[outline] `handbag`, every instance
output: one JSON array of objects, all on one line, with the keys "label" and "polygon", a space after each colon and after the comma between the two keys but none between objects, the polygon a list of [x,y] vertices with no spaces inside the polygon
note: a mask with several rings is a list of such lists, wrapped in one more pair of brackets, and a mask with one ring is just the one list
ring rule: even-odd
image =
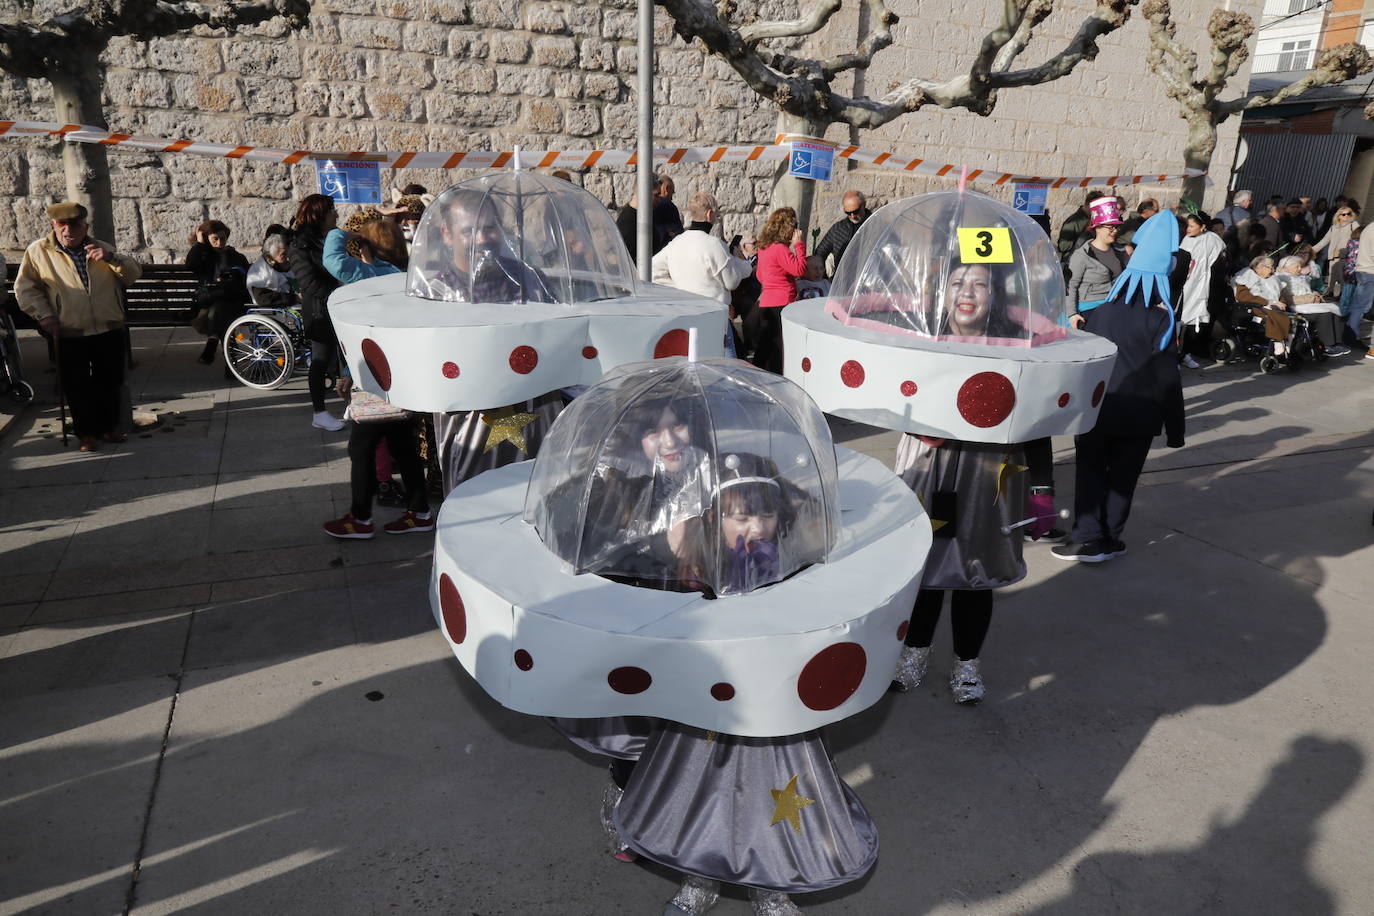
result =
[{"label": "handbag", "polygon": [[405,419],[410,416],[410,412],[393,404],[381,397],[367,392],[355,390],[351,392],[349,405],[346,412],[348,417],[357,423],[371,423],[386,422]]}]

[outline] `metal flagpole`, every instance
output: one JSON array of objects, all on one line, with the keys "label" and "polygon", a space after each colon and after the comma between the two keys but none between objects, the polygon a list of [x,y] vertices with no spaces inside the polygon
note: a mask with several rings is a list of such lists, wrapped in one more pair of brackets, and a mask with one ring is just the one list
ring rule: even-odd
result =
[{"label": "metal flagpole", "polygon": [[640,279],[647,283],[651,278],[653,202],[652,187],[653,163],[653,119],[654,35],[654,11],[653,0],[638,0],[639,29],[638,82],[638,136],[636,181],[637,229],[636,262]]}]

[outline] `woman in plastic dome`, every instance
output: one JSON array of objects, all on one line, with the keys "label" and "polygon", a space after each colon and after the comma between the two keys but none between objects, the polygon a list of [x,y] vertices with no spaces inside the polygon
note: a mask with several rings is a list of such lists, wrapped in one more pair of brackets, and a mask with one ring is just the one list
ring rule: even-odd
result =
[{"label": "woman in plastic dome", "polygon": [[[894,470],[916,493],[932,519],[934,538],[907,632],[903,653],[892,689],[906,692],[920,683],[928,668],[934,634],[947,591],[951,592],[951,624],[955,660],[949,683],[956,703],[977,703],[985,693],[979,656],[991,622],[994,589],[1018,582],[1027,572],[1022,556],[1023,536],[1020,527],[1004,534],[1003,530],[1022,520],[1025,506],[1035,518],[1026,531],[1035,540],[1051,532],[1054,518],[1052,456],[1048,438],[1016,445],[965,442],[904,433],[898,445]],[[1008,265],[964,264],[955,260],[945,281],[943,331],[950,336],[974,338],[1003,338],[1023,336],[1025,331],[1006,314],[1011,272]]]},{"label": "woman in plastic dome", "polygon": [[[788,895],[826,890],[860,878],[873,866],[878,850],[876,826],[859,799],[841,779],[819,730],[778,738],[748,738],[709,732],[665,720],[649,720],[653,726],[637,762],[620,770],[628,778],[608,828],[625,848],[685,874],[682,885],[664,910],[664,916],[701,916],[718,901],[722,882],[745,887],[756,916],[790,916],[801,913]],[[771,459],[744,452],[723,454],[716,469],[718,480],[704,527],[715,536],[720,594],[744,593],[779,581],[791,565],[785,560],[792,537],[806,538],[807,495],[784,479]],[[803,807],[807,810],[805,830],[800,820]]]}]

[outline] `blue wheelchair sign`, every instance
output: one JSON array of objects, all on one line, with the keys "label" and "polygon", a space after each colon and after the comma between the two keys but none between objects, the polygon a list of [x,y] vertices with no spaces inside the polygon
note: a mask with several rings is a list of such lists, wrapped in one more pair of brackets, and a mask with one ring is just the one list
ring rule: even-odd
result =
[{"label": "blue wheelchair sign", "polygon": [[379,165],[376,161],[315,160],[320,191],[340,203],[365,204],[379,204],[381,200],[381,186]]},{"label": "blue wheelchair sign", "polygon": [[800,178],[824,181],[830,180],[833,168],[834,148],[828,145],[803,141],[793,141],[789,162],[789,175]]},{"label": "blue wheelchair sign", "polygon": [[1048,192],[1048,185],[1040,183],[1019,183],[1014,186],[1013,209],[1032,215],[1044,214],[1046,208]]}]

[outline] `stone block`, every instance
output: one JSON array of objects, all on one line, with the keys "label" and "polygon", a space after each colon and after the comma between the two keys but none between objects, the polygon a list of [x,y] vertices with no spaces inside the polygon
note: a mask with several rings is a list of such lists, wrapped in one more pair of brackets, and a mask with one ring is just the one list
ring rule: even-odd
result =
[{"label": "stone block", "polygon": [[14,199],[11,211],[13,222],[14,237],[18,243],[17,247],[24,248],[32,242],[48,234],[52,229],[46,213],[46,208],[53,200],[49,197],[23,197]]},{"label": "stone block", "polygon": [[602,37],[615,40],[637,41],[638,35],[638,18],[636,10],[624,10],[606,9],[602,16],[601,33]]},{"label": "stone block", "polygon": [[555,97],[567,99],[581,98],[583,93],[583,77],[581,73],[573,71],[561,71],[554,74],[552,86]]},{"label": "stone block", "polygon": [[111,195],[116,198],[125,198],[146,199],[167,197],[171,189],[171,182],[167,170],[159,163],[126,168],[122,163],[117,163],[112,155],[110,169]]},{"label": "stone block", "polygon": [[321,121],[310,124],[306,131],[307,147],[312,150],[340,152],[371,151],[376,149],[376,128],[372,123],[364,121]]},{"label": "stone block", "polygon": [[172,195],[181,199],[209,198],[223,201],[229,194],[228,160],[188,155],[168,156],[167,170],[171,177]]},{"label": "stone block", "polygon": [[698,118],[695,110],[682,111],[669,108],[656,108],[654,112],[654,135],[656,140],[661,137],[666,140],[686,141],[695,139],[698,133]]},{"label": "stone block", "polygon": [[701,132],[700,145],[716,144],[734,145],[738,142],[739,130],[739,113],[734,110],[708,110],[703,111],[701,118]]},{"label": "stone block", "polygon": [[411,0],[377,0],[377,11],[379,15],[393,20],[404,21],[415,19],[418,11],[417,4]]},{"label": "stone block", "polygon": [[564,119],[566,133],[578,137],[590,137],[598,133],[600,129],[600,113],[598,107],[590,104],[569,104],[566,110]]},{"label": "stone block", "polygon": [[656,72],[661,75],[700,78],[703,70],[703,53],[695,48],[659,48],[656,57]]},{"label": "stone block", "polygon": [[609,140],[623,140],[637,135],[637,106],[632,102],[628,102],[604,105],[602,111],[603,129]]},{"label": "stone block", "polygon": [[393,19],[371,18],[361,18],[349,16],[341,16],[338,23],[340,39],[344,46],[396,50],[402,47],[402,23]]},{"label": "stone block", "polygon": [[[113,217],[115,228],[115,237],[114,242],[117,249],[123,252],[134,252],[145,247],[141,221],[135,200],[115,198],[113,202]],[[138,260],[147,260],[140,256]]]},{"label": "stone block", "polygon": [[197,75],[179,74],[172,78],[171,85],[174,107],[203,112],[226,112],[243,109],[243,103],[239,96],[238,85],[232,77],[205,78]]},{"label": "stone block", "polygon": [[202,201],[172,200],[146,200],[137,203],[145,246],[172,250],[184,253],[189,246],[188,239],[198,224],[207,218],[207,209]]},{"label": "stone block", "polygon": [[585,37],[581,42],[579,52],[579,65],[583,70],[598,71],[613,71],[617,68],[616,57],[616,46],[608,41],[603,41]]},{"label": "stone block", "polygon": [[551,4],[538,2],[527,2],[524,6],[524,18],[525,28],[533,32],[554,33],[563,33],[567,31],[567,21],[562,12]]},{"label": "stone block", "polygon": [[127,36],[113,36],[100,57],[106,66],[116,68],[143,69],[149,66],[146,43]]},{"label": "stone block", "polygon": [[623,85],[618,78],[609,74],[591,73],[584,76],[584,96],[613,102],[621,99]]},{"label": "stone block", "polygon": [[317,83],[302,83],[296,86],[295,95],[295,103],[299,114],[309,116],[324,116],[328,110],[329,88],[327,84]]},{"label": "stone block", "polygon": [[616,59],[615,72],[623,74],[632,74],[637,72],[638,60],[638,51],[636,47],[620,46],[616,48]]},{"label": "stone block", "polygon": [[484,64],[446,59],[436,59],[433,63],[434,74],[438,88],[461,93],[482,93],[491,92],[495,87],[495,78],[492,68]]},{"label": "stone block", "polygon": [[428,88],[434,84],[434,76],[430,68],[431,58],[423,54],[415,53],[385,53],[375,55],[372,59],[373,69],[370,74],[372,81],[393,88],[409,90],[418,90]]},{"label": "stone block", "polygon": [[518,6],[506,0],[470,0],[469,5],[472,24],[490,28],[517,29],[521,28]]},{"label": "stone block", "polygon": [[27,193],[32,196],[53,199],[61,199],[65,197],[65,177],[60,155],[43,150],[34,150],[26,153],[27,171]]},{"label": "stone block", "polygon": [[420,22],[408,22],[403,25],[402,36],[402,47],[408,51],[426,54],[444,54],[450,30],[444,26]]},{"label": "stone block", "polygon": [[[377,125],[377,138],[379,149],[391,151],[410,151],[429,150],[434,148],[426,128],[417,124]],[[403,171],[394,173],[400,186],[410,181],[408,171]],[[417,101],[423,113],[423,99],[417,96]]]},{"label": "stone block", "polygon": [[371,15],[375,13],[376,7],[374,0],[322,0],[322,6],[333,12],[356,15]]},{"label": "stone block", "polygon": [[28,164],[22,151],[17,149],[2,149],[0,153],[0,195],[7,196],[23,196],[27,189]]},{"label": "stone block", "polygon": [[534,64],[540,66],[565,67],[573,65],[578,59],[578,52],[573,38],[559,37],[535,38],[532,44]]},{"label": "stone block", "polygon": [[528,39],[518,34],[499,32],[491,36],[490,43],[490,56],[493,61],[504,63],[522,63],[529,59],[531,52],[531,45]]},{"label": "stone block", "polygon": [[237,125],[237,134],[243,144],[267,146],[276,148],[301,149],[306,147],[306,134],[303,122],[298,118],[281,118],[274,116],[249,116],[239,121]]},{"label": "stone block", "polygon": [[291,115],[297,110],[294,85],[289,79],[246,77],[240,81],[241,95],[244,107],[249,113],[258,114]]},{"label": "stone block", "polygon": [[106,103],[109,108],[120,107],[167,107],[171,102],[172,95],[169,81],[162,73],[146,70],[121,70],[107,70],[105,82]]},{"label": "stone block", "polygon": [[309,79],[327,82],[360,81],[368,71],[369,58],[373,56],[371,52],[351,48],[314,46],[307,49],[303,56],[304,74]]},{"label": "stone block", "polygon": [[427,0],[425,7],[426,18],[442,24],[453,25],[471,24],[473,19],[467,0]]},{"label": "stone block", "polygon": [[536,99],[530,101],[525,107],[525,119],[521,126],[542,134],[551,134],[559,132],[562,128],[562,110],[556,102],[542,99]]},{"label": "stone block", "polygon": [[[480,31],[470,31],[454,29],[450,31],[448,42],[448,55],[455,59],[482,60],[487,59],[490,55],[490,46],[487,38],[488,30]],[[498,31],[492,31],[493,35],[501,33]]]},{"label": "stone block", "polygon": [[159,70],[199,74],[218,73],[222,70],[219,50],[220,40],[177,37],[173,38],[155,38],[148,43],[146,60],[141,66],[152,66]]},{"label": "stone block", "polygon": [[312,43],[321,44],[332,44],[339,42],[339,31],[337,23],[338,16],[325,11],[311,9],[307,26],[302,34],[302,38]]},{"label": "stone block", "polygon": [[234,196],[246,198],[262,198],[274,200],[286,200],[292,196],[291,167],[269,163],[240,161],[231,163],[230,174]]},{"label": "stone block", "polygon": [[252,41],[229,39],[223,42],[226,69],[248,76],[259,77],[273,76],[282,77],[298,77],[302,75],[301,53],[297,45],[279,40],[256,40]]},{"label": "stone block", "polygon": [[413,90],[369,87],[365,92],[367,106],[373,118],[388,121],[416,121],[424,115],[424,106],[422,97]]},{"label": "stone block", "polygon": [[345,119],[366,118],[369,112],[364,93],[364,87],[357,84],[337,84],[329,87],[329,101],[327,113],[329,117]]},{"label": "stone block", "polygon": [[[520,116],[520,104],[516,99],[496,97],[456,96],[444,93],[426,93],[426,104],[429,123],[440,125],[451,125],[464,128],[477,128],[501,126],[515,123]],[[442,148],[463,149],[482,148],[474,145],[476,141],[463,131],[457,138],[457,146],[452,143],[447,144]]]}]

